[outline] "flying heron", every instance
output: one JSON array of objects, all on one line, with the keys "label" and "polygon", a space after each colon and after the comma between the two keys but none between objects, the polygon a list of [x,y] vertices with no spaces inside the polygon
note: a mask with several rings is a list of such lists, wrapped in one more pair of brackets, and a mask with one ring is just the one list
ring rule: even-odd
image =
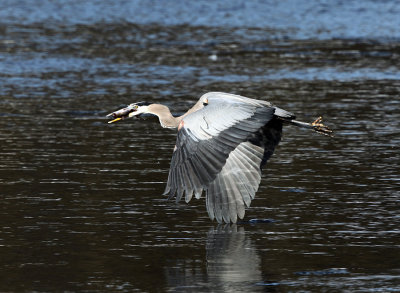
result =
[{"label": "flying heron", "polygon": [[312,123],[307,123],[295,120],[295,115],[268,102],[222,92],[210,92],[201,96],[197,103],[182,116],[174,117],[167,106],[142,102],[131,104],[127,107],[111,113],[106,116],[114,119],[107,123],[112,123],[127,118],[141,115],[146,113],[158,116],[161,126],[165,128],[177,128],[178,132],[164,195],[169,195],[169,200],[176,196],[176,202],[180,202],[184,193],[187,204],[194,194],[198,200],[205,190],[206,204],[209,217],[219,222],[236,223],[238,218],[243,219],[245,212],[245,207],[249,207],[251,202],[254,198],[261,180],[261,170],[273,153],[281,138],[283,124],[288,123],[304,128],[308,128],[331,137],[332,131],[322,123],[321,116]]}]

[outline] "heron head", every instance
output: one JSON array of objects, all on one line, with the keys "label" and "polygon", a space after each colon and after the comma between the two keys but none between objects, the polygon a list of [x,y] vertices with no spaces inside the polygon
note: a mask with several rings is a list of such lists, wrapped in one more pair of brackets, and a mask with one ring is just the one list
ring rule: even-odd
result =
[{"label": "heron head", "polygon": [[135,117],[133,116],[139,117],[141,114],[148,113],[148,107],[151,103],[143,102],[137,102],[139,103],[134,103],[129,105],[126,107],[111,113],[106,116],[109,117],[113,119],[113,120],[108,121],[108,123],[113,123],[126,118]]}]

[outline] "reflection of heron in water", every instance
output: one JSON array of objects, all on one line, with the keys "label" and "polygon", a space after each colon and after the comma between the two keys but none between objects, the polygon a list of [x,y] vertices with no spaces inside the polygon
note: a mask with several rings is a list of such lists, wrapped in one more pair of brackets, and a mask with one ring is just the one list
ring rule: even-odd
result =
[{"label": "reflection of heron in water", "polygon": [[248,291],[249,286],[253,286],[263,281],[263,276],[261,270],[261,259],[256,248],[246,233],[243,226],[231,225],[218,225],[217,228],[211,228],[208,233],[207,238],[206,254],[207,262],[207,273],[208,279],[214,290],[223,289],[224,292],[229,292],[233,288],[237,291],[244,292]]},{"label": "reflection of heron in water", "polygon": [[245,213],[245,207],[249,207],[261,182],[261,170],[271,156],[281,137],[283,123],[287,123],[301,127],[311,129],[322,134],[331,135],[332,131],[323,124],[321,117],[312,123],[296,121],[294,114],[274,106],[268,102],[225,93],[211,92],[202,96],[197,103],[182,116],[174,117],[166,106],[158,104],[136,103],[108,115],[112,119],[109,123],[147,113],[158,116],[162,127],[178,129],[177,141],[173,154],[165,194],[169,194],[169,198],[176,197],[177,203],[185,193],[185,199],[188,203],[194,194],[196,198],[200,198],[205,189],[207,210],[211,219],[216,218],[217,222],[235,223],[238,217],[242,219]]},{"label": "reflection of heron in water", "polygon": [[[269,270],[269,266],[266,268],[262,266],[262,260],[260,251],[252,240],[244,225],[226,224],[210,228],[207,233],[205,248],[206,250],[206,263],[201,259],[179,255],[171,255],[166,257],[166,266],[164,267],[166,279],[170,291],[177,292],[183,291],[196,292],[260,292],[273,291],[277,282],[268,280],[273,277]],[[203,255],[198,251],[199,246],[193,245],[193,255]]]}]

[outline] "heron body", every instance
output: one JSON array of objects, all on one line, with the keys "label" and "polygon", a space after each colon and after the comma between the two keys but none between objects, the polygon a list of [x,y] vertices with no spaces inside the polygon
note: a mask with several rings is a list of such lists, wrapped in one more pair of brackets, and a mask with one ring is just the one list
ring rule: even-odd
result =
[{"label": "heron body", "polygon": [[261,179],[261,171],[273,153],[281,139],[283,123],[289,123],[301,127],[310,128],[323,134],[330,135],[331,131],[321,123],[321,117],[313,123],[306,123],[294,120],[296,115],[275,106],[268,102],[232,94],[217,92],[211,92],[203,95],[194,106],[181,116],[174,117],[166,106],[158,104],[136,103],[108,115],[113,118],[109,123],[146,113],[158,116],[161,126],[167,128],[178,128],[178,134],[172,157],[167,184],[164,194],[168,195],[170,199],[175,197],[177,202],[184,196],[187,203],[194,196],[199,199],[205,190],[207,212],[210,218],[215,219],[219,222],[234,223],[245,216],[245,208],[249,207],[258,189]]}]

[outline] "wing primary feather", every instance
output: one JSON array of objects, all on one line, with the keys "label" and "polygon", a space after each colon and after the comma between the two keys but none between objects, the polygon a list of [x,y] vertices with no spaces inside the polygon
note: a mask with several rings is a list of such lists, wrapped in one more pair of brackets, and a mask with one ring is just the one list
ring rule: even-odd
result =
[{"label": "wing primary feather", "polygon": [[206,172],[206,168],[202,163],[200,159],[199,159],[197,155],[193,155],[189,160],[191,163],[197,177],[201,183],[202,187],[206,187],[208,185],[207,183],[211,181],[211,176]]},{"label": "wing primary feather", "polygon": [[220,176],[217,176],[214,186],[214,193],[210,196],[214,196],[214,211],[215,217],[218,223],[222,223],[222,218],[223,220],[222,213],[222,194],[221,190],[225,189],[225,185],[221,180]]},{"label": "wing primary feather", "polygon": [[186,166],[189,172],[189,175],[193,184],[194,194],[195,192],[195,196],[198,200],[201,196],[202,190],[203,189],[202,184],[195,171],[193,168],[191,160],[188,160]]},{"label": "wing primary feather", "polygon": [[231,223],[236,223],[237,219],[236,198],[236,196],[241,193],[240,192],[237,187],[237,181],[236,183],[234,179],[233,181],[234,174],[229,174],[229,173],[224,176],[224,179],[229,187],[228,191],[229,190],[226,194],[228,206],[229,219],[227,222],[228,224],[230,219]]},{"label": "wing primary feather", "polygon": [[182,188],[178,188],[176,194],[176,198],[175,200],[177,204],[181,199],[183,195],[184,191]]},{"label": "wing primary feather", "polygon": [[199,149],[198,153],[196,153],[193,157],[193,159],[200,163],[203,167],[203,169],[207,171],[208,178],[209,178],[207,182],[210,182],[220,170],[213,164],[213,162],[208,159],[210,157],[207,155],[207,151],[205,149],[204,151]]},{"label": "wing primary feather", "polygon": [[200,199],[203,191],[203,188],[201,187],[197,187],[199,188],[195,188],[194,191],[196,199]]},{"label": "wing primary feather", "polygon": [[[177,182],[176,183],[175,187],[176,189],[176,202],[178,203],[181,199],[183,195],[184,190],[182,185]],[[178,167],[176,171],[176,177],[178,178],[182,178],[181,168]]]},{"label": "wing primary feather", "polygon": [[238,168],[237,172],[232,173],[232,178],[237,190],[238,191],[234,193],[235,197],[236,211],[237,216],[241,219],[243,219],[245,212],[245,204],[244,199],[247,198],[250,205],[251,199],[250,192],[251,192],[248,188],[248,183],[250,183],[246,179],[245,172],[248,170],[242,169],[242,168],[236,157],[237,156],[230,156],[230,160],[232,160],[232,165],[234,165]]},{"label": "wing primary feather", "polygon": [[251,193],[251,199],[254,199],[256,193],[258,189],[261,179],[261,173],[260,164],[262,160],[263,155],[262,151],[258,153],[258,156],[249,150],[248,146],[245,147],[243,147],[243,153],[245,156],[246,154],[249,159],[245,159],[245,157],[242,157],[240,161],[245,162],[251,164],[251,168],[248,169],[252,177],[253,177],[252,186],[254,188],[254,192]]},{"label": "wing primary feather", "polygon": [[225,223],[229,223],[229,218],[230,220],[229,214],[229,210],[228,193],[231,192],[230,187],[227,183],[224,177],[225,176],[218,176],[221,182],[223,182],[224,189],[220,188],[221,194],[220,199],[221,203],[221,207],[222,219],[223,219]]},{"label": "wing primary feather", "polygon": [[[244,143],[240,149],[240,150],[245,157],[249,158],[245,161],[247,162],[256,169],[260,166],[257,162],[259,159],[259,158],[256,154],[258,153],[256,152],[245,144]],[[262,152],[261,152],[260,151],[261,159],[263,154]]]},{"label": "wing primary feather", "polygon": [[[249,165],[243,157],[239,157],[236,153],[231,155],[233,156],[232,157],[237,159],[236,161],[239,167],[242,171],[243,177],[244,177],[242,181],[244,185],[249,192],[249,194],[254,194],[257,190],[259,182],[258,178],[261,178],[261,175],[259,171],[253,169],[253,166]],[[249,198],[245,200],[247,206],[250,202],[252,197],[249,197]]]},{"label": "wing primary feather", "polygon": [[191,167],[190,168],[192,172],[192,177],[195,182],[196,180],[196,187],[201,186],[203,186],[203,182],[204,180],[199,172],[200,169],[201,171],[201,166],[198,166],[198,163],[191,158],[190,157],[187,161],[187,165]]},{"label": "wing primary feather", "polygon": [[175,175],[175,170],[171,170],[168,180],[168,181],[170,185],[169,189],[170,189],[169,191],[168,200],[171,200],[175,195],[176,190],[175,187],[174,181]]},{"label": "wing primary feather", "polygon": [[214,184],[211,184],[207,190],[206,191],[206,206],[209,217],[213,221],[215,217],[214,213],[215,203],[214,188]]},{"label": "wing primary feather", "polygon": [[190,161],[186,164],[185,165],[188,175],[189,178],[192,184],[192,187],[195,194],[195,196],[198,200],[201,196],[202,190],[202,185],[193,169],[193,168]]},{"label": "wing primary feather", "polygon": [[241,173],[241,176],[237,175],[236,178],[237,186],[239,187],[240,193],[240,197],[237,197],[236,199],[238,214],[239,218],[243,219],[245,212],[245,207],[250,207],[252,198],[254,198],[254,195],[256,191],[253,186],[255,184],[250,184],[249,181],[245,180],[245,175]]},{"label": "wing primary feather", "polygon": [[163,191],[163,196],[169,195],[167,194],[170,192],[171,188],[170,187],[169,180],[167,180],[167,182],[164,192]]},{"label": "wing primary feather", "polygon": [[191,182],[186,169],[186,166],[183,164],[181,167],[181,173],[183,178],[185,194],[185,200],[187,204],[190,200],[191,200],[193,192],[193,190]]},{"label": "wing primary feather", "polygon": [[216,158],[218,157],[211,152],[213,151],[202,150],[204,149],[199,149],[199,152],[207,165],[210,168],[214,175],[220,172],[220,169],[219,169],[214,166],[222,165],[225,163],[226,159],[222,157],[218,158]]},{"label": "wing primary feather", "polygon": [[240,181],[247,181],[243,183],[245,187],[248,191],[247,193],[242,193],[243,200],[248,208],[249,207],[252,199],[253,199],[258,188],[261,180],[261,172],[259,168],[258,161],[261,161],[262,153],[259,153],[259,155],[256,159],[257,161],[250,163],[252,161],[247,157],[247,153],[243,152],[246,143],[241,143],[235,151],[231,153],[232,158],[235,162],[241,172],[243,179]]}]

